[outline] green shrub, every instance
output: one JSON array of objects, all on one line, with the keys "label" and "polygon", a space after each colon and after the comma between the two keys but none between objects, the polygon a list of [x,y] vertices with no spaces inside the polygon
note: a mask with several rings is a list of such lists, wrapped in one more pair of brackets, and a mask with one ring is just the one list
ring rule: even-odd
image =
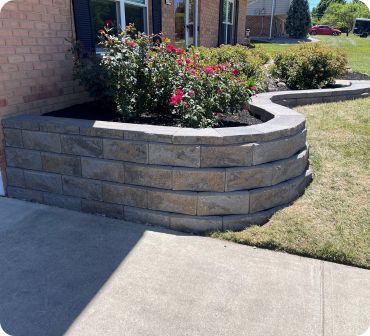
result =
[{"label": "green shrub", "polygon": [[338,49],[330,48],[318,43],[306,43],[291,47],[276,54],[274,60],[274,65],[272,68],[272,75],[276,78],[286,83],[289,88],[294,89],[309,89],[320,88],[326,85],[334,83],[335,79],[345,74],[347,61],[344,53]]},{"label": "green shrub", "polygon": [[246,76],[250,78],[254,78],[259,87],[264,78],[263,65],[267,63],[271,57],[260,49],[250,49],[241,45],[222,45],[217,48],[210,48],[200,47],[196,49],[200,56],[202,63],[211,65],[220,64],[227,62],[237,64],[239,70]]},{"label": "green shrub", "polygon": [[[170,119],[177,125],[187,127],[213,127],[219,124],[221,115],[242,111],[256,90],[254,80],[244,73],[244,62],[235,60],[212,64],[208,64],[196,49],[192,49],[188,52],[169,43],[166,39],[162,42],[144,34],[136,32],[131,25],[127,30],[118,35],[111,35],[109,30],[105,29],[101,33],[101,45],[106,51],[99,62],[87,61],[82,58],[76,58],[76,76],[92,95],[104,93],[104,97],[113,98],[117,110],[123,121],[131,121],[149,114],[164,119]],[[101,74],[98,81],[94,78],[94,74]]]}]

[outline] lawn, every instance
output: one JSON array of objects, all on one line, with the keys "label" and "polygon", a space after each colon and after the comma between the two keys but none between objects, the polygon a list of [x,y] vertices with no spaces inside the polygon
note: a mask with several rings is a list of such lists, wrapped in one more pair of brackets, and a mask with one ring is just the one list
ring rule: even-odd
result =
[{"label": "lawn", "polygon": [[[331,36],[314,36],[318,39],[324,44],[330,46],[341,48],[347,54],[349,65],[354,71],[366,74],[370,76],[370,38],[361,38],[351,34],[347,37],[344,33],[343,35],[337,37]],[[261,48],[267,50],[271,55],[286,48],[290,46],[286,44],[258,43],[256,43],[257,48]]]},{"label": "lawn", "polygon": [[370,98],[351,101],[306,106],[295,109],[307,116],[308,132],[308,140],[310,147],[310,163],[314,173],[314,180],[304,195],[291,206],[286,208],[275,214],[267,224],[261,227],[253,226],[241,232],[217,232],[211,233],[212,237],[229,240],[243,244],[275,249],[301,255],[368,268],[370,268],[370,166]]}]

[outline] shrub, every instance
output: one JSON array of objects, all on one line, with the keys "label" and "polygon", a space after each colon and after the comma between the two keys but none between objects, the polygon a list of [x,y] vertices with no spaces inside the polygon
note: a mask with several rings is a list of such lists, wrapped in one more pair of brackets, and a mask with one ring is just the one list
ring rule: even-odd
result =
[{"label": "shrub", "polygon": [[[118,35],[111,35],[108,29],[101,31],[101,45],[106,51],[98,63],[85,62],[77,58],[76,67],[76,76],[93,95],[98,86],[105,97],[112,97],[122,121],[131,121],[139,118],[143,115],[154,115],[162,119],[172,119],[174,124],[187,127],[211,127],[219,125],[221,114],[230,114],[244,109],[251,96],[256,90],[253,79],[246,75],[243,69],[244,65],[239,62],[223,62],[219,64],[207,64],[196,49],[192,49],[188,52],[174,46],[166,39],[162,42],[158,42],[158,38],[154,38],[138,32],[130,25],[127,30]],[[94,77],[92,83],[87,80],[94,72],[104,74],[100,79],[109,83],[102,83],[98,82],[96,87]]]},{"label": "shrub", "polygon": [[294,89],[309,89],[320,88],[328,84],[333,84],[335,79],[345,74],[347,61],[343,52],[338,49],[330,48],[318,43],[307,43],[294,46],[276,54],[274,60],[275,64],[272,68],[272,75],[276,78],[286,83],[289,88]]}]

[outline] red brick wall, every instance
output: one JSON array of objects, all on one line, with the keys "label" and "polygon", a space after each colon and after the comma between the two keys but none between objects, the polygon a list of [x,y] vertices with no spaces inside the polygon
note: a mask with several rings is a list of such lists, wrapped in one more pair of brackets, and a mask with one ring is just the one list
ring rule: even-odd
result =
[{"label": "red brick wall", "polygon": [[[11,115],[27,113],[39,114],[45,112],[66,107],[86,100],[86,96],[72,79],[72,62],[68,50],[70,46],[66,39],[72,39],[74,31],[72,19],[71,0],[14,0],[5,4],[0,13],[0,120],[5,117]],[[4,170],[4,159],[3,146],[0,145],[0,169]],[[4,141],[0,126],[0,142]]]},{"label": "red brick wall", "polygon": [[[246,28],[249,28],[251,31],[251,36],[269,36],[270,28],[270,22],[271,16],[246,16]],[[282,19],[275,17],[273,21],[273,28],[272,32],[273,36],[280,36],[285,34],[285,26]]]}]

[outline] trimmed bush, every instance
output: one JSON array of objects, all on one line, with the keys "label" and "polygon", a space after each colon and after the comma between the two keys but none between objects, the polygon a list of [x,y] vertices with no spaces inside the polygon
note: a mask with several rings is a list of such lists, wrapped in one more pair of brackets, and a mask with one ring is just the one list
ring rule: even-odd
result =
[{"label": "trimmed bush", "polygon": [[272,68],[272,75],[279,80],[285,82],[290,89],[314,89],[323,87],[329,84],[333,84],[337,78],[345,74],[347,61],[345,54],[337,48],[330,48],[318,43],[306,43],[291,47],[276,54],[274,58],[274,64]]}]

